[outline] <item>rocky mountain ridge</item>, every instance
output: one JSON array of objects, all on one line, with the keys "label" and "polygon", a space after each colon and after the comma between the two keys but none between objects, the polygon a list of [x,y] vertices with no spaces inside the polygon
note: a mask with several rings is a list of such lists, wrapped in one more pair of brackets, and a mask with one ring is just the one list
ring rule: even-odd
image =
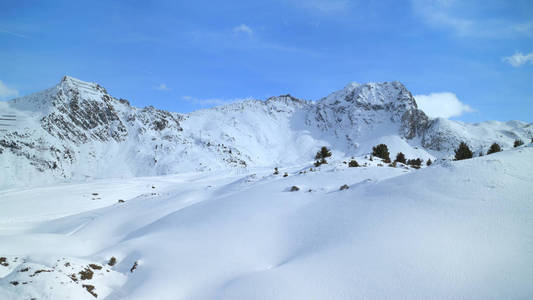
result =
[{"label": "rocky mountain ridge", "polygon": [[225,168],[269,167],[309,163],[320,146],[327,145],[334,149],[334,155],[338,157],[363,155],[371,151],[371,146],[381,142],[387,143],[393,153],[401,151],[409,155],[425,158],[445,157],[462,140],[469,141],[475,150],[497,141],[505,147],[510,145],[515,138],[527,139],[533,129],[531,124],[517,121],[468,124],[442,119],[430,119],[419,109],[411,93],[399,82],[352,84],[317,101],[306,101],[287,95],[272,97],[264,101],[250,100],[184,114],[168,112],[151,107],[139,108],[131,106],[127,100],[114,98],[100,85],[65,76],[58,85],[46,90],[0,104],[0,114],[14,116],[11,122],[0,127],[0,188],[93,178],[159,175],[190,171],[204,171]]}]

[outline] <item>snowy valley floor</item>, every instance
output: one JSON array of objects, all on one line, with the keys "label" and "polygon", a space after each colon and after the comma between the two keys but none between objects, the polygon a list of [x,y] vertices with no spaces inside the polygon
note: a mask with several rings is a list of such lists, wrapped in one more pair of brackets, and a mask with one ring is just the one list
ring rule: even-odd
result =
[{"label": "snowy valley floor", "polygon": [[[372,165],[368,167],[350,168],[339,160],[309,172],[309,166],[280,169],[280,175],[272,175],[272,169],[257,169],[245,174],[236,170],[210,173],[191,173],[160,177],[104,180],[78,184],[64,184],[46,187],[0,191],[0,299],[123,299],[480,299],[533,299],[533,147],[529,146],[464,161],[446,163],[418,170]],[[298,186],[301,190],[290,192],[291,186]],[[117,264],[107,264],[113,256]],[[346,183],[349,189],[338,189]]]}]

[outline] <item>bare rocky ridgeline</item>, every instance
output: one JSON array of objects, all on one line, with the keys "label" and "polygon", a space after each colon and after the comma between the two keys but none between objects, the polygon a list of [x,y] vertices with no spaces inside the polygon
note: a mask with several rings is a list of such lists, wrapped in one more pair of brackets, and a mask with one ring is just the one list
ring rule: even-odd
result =
[{"label": "bare rocky ridgeline", "polygon": [[9,101],[5,114],[13,124],[4,124],[0,133],[0,167],[4,170],[0,178],[4,186],[39,184],[64,180],[124,176],[159,175],[187,171],[198,171],[232,167],[260,166],[295,163],[310,160],[318,145],[329,144],[334,149],[350,155],[371,151],[365,143],[381,136],[396,136],[412,146],[438,151],[445,157],[462,141],[467,141],[476,150],[497,141],[504,147],[516,138],[528,140],[533,131],[531,124],[517,121],[468,124],[441,119],[430,119],[419,109],[411,93],[399,82],[370,83],[361,85],[353,83],[316,102],[303,100],[287,95],[272,97],[265,101],[250,100],[185,114],[173,113],[151,107],[139,108],[131,106],[128,100],[114,98],[100,85],[65,76],[60,83],[50,89]]}]

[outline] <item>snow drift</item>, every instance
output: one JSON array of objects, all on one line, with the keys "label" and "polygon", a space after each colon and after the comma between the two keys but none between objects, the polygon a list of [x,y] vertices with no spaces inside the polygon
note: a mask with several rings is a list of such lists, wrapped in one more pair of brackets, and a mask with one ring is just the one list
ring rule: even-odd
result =
[{"label": "snow drift", "polygon": [[[351,168],[339,160],[312,170],[305,166],[282,169],[289,176],[273,175],[271,169],[254,169],[248,176],[225,171],[191,173],[158,177],[106,180],[0,192],[0,259],[4,256],[4,265],[0,265],[0,299],[95,299],[93,293],[100,299],[302,299],[527,299],[533,298],[533,258],[531,254],[533,247],[533,205],[530,191],[533,186],[533,147],[521,147],[487,156],[420,169],[380,167],[379,162],[356,158],[367,167]],[[94,273],[91,278],[82,277],[88,270]],[[291,185],[300,187],[299,191],[289,192]],[[108,265],[112,257],[116,257],[116,265]],[[339,186],[347,184],[348,189],[340,190]]]}]

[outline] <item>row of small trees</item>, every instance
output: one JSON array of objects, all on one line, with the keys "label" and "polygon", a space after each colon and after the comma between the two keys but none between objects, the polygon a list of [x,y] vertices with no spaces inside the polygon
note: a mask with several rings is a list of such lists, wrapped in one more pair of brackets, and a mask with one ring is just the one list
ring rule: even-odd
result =
[{"label": "row of small trees", "polygon": [[[372,155],[380,158],[386,163],[391,163],[390,154],[388,148],[386,144],[380,144],[374,147],[373,146],[373,151]],[[401,163],[412,166],[418,169],[422,164],[423,160],[421,158],[411,159],[406,159],[405,155],[401,152],[397,153],[394,163],[392,164]],[[427,167],[433,163],[430,158],[426,163]]]},{"label": "row of small trees", "polygon": [[[380,144],[373,147],[372,155],[381,159],[386,163],[391,163],[390,153],[386,144]],[[473,153],[465,142],[461,142],[459,146],[455,151],[455,160],[459,160],[468,159],[473,157]],[[419,168],[422,164],[423,160],[419,158],[413,159],[406,159],[405,155],[401,152],[398,152],[394,161],[394,164],[401,163]],[[315,154],[315,168],[323,164],[327,164],[326,158],[333,156],[331,152],[325,145]],[[501,145],[493,143],[487,152],[487,155],[502,151]],[[524,144],[523,140],[517,139],[514,142],[514,147],[518,147]],[[360,165],[353,159],[349,164],[350,167],[357,167]],[[433,163],[429,158],[425,165],[429,166]]]},{"label": "row of small trees", "polygon": [[[391,163],[390,154],[387,145],[383,144],[379,144],[373,148],[372,156],[378,157],[382,159],[386,163]],[[315,154],[315,168],[323,164],[327,164],[326,158],[331,157],[331,151],[325,145]],[[394,164],[401,163],[413,166],[419,168],[422,164],[423,160],[419,158],[406,160],[405,156],[402,152],[398,152]],[[352,159],[349,163],[349,167],[358,167],[359,165],[356,160]],[[426,163],[428,166],[432,164],[431,158]]]},{"label": "row of small trees", "polygon": [[[473,153],[465,142],[461,142],[459,146],[455,151],[455,160],[458,160],[469,159],[473,157]],[[489,148],[487,152],[487,156],[488,155],[495,153],[503,151],[502,150],[501,146],[497,143],[493,143]],[[517,139],[516,139],[513,146],[516,148],[524,144],[523,140]]]}]

